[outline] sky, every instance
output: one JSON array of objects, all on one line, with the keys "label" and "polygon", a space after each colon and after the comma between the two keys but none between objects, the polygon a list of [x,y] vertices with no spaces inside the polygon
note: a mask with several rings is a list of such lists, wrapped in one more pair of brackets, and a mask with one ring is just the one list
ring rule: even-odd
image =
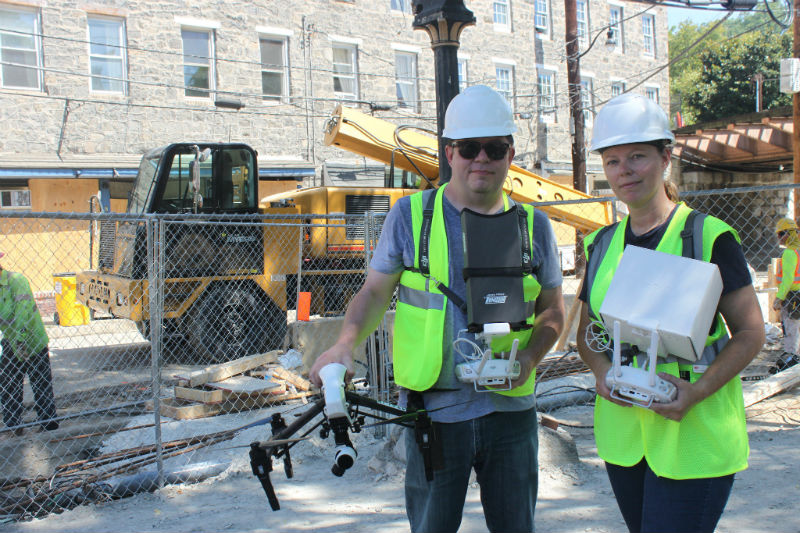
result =
[{"label": "sky", "polygon": [[681,21],[688,20],[696,24],[700,24],[721,18],[728,12],[718,9],[713,10],[707,9],[693,9],[672,7],[668,7],[668,27],[677,26]]}]

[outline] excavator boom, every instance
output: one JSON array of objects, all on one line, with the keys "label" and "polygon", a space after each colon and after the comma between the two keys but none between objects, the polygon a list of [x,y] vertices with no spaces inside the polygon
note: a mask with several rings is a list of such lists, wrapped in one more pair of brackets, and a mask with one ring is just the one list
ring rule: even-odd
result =
[{"label": "excavator boom", "polygon": [[[346,150],[386,164],[393,163],[396,168],[412,172],[427,178],[430,182],[423,181],[420,186],[424,188],[435,184],[438,179],[438,144],[434,135],[425,133],[420,129],[394,125],[389,122],[339,105],[327,123],[324,141],[326,145],[334,145]],[[593,199],[591,195],[543,178],[512,163],[504,188],[515,200],[525,203],[537,203],[570,200]],[[548,214],[552,220],[565,223],[587,234],[611,222],[611,207],[609,202],[586,202],[580,203],[536,206]]]}]

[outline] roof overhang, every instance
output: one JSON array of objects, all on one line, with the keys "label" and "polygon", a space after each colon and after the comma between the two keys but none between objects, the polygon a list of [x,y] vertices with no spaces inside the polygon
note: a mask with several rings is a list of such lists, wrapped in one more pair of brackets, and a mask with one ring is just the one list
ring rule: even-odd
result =
[{"label": "roof overhang", "polygon": [[673,152],[674,157],[688,164],[722,170],[747,171],[781,171],[791,167],[793,160],[792,146],[793,124],[792,107],[781,107],[757,113],[746,114],[710,122],[688,126],[674,130],[676,140]]}]

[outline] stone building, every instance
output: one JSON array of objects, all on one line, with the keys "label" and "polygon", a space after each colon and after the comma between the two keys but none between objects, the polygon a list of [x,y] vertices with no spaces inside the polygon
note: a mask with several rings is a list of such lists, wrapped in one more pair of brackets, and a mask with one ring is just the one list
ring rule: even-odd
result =
[{"label": "stone building", "polygon": [[[340,102],[395,123],[436,130],[433,53],[426,32],[412,30],[411,0],[318,0],[181,2],[128,0],[0,0],[0,156],[0,208],[87,211],[89,196],[100,190],[118,209],[123,207],[127,187],[145,150],[177,141],[230,141],[247,143],[257,149],[264,192],[274,178],[295,178],[307,185],[350,182],[370,176],[381,183],[384,166],[322,144],[325,122]],[[462,32],[459,54],[459,83],[463,86],[481,83],[495,87],[508,97],[516,114],[519,130],[516,140],[519,164],[543,175],[571,176],[571,147],[563,2],[550,0],[467,0],[477,22]],[[668,109],[668,62],[666,8],[637,2],[577,0],[585,122],[589,140],[594,109],[619,92],[630,91],[646,94]],[[600,167],[589,158],[589,191]]]}]

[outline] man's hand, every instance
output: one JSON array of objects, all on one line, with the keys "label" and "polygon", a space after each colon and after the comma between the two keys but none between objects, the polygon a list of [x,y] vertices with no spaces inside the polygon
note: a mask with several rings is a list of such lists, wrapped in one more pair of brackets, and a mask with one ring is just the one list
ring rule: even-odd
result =
[{"label": "man's hand", "polygon": [[341,363],[346,367],[345,382],[349,382],[354,375],[352,357],[352,350],[341,344],[337,344],[321,354],[313,364],[309,374],[309,378],[312,383],[318,387],[322,387],[322,382],[319,373],[322,368],[327,365],[333,363]]},{"label": "man's hand", "polygon": [[773,310],[778,311],[780,311],[783,305],[783,300],[776,298],[773,301],[772,306]]}]

